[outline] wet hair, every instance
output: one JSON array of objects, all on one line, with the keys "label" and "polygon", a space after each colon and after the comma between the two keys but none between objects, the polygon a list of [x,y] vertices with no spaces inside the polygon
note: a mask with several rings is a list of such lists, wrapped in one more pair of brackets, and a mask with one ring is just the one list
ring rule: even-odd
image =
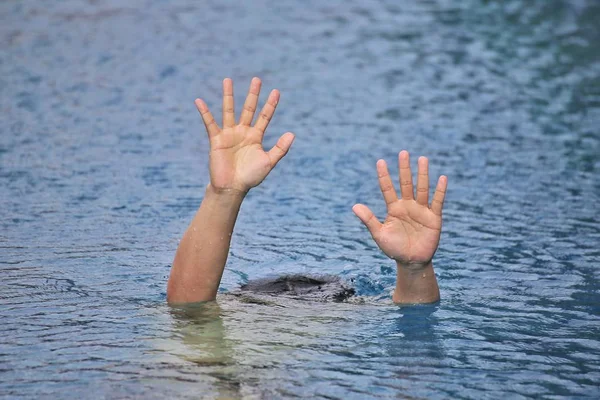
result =
[{"label": "wet hair", "polygon": [[295,274],[293,275],[287,275],[275,278],[263,278],[250,281],[240,287],[241,292],[250,292],[271,295],[281,295],[295,297],[302,299],[313,300],[341,302],[345,301],[355,294],[355,289],[347,285],[343,280],[336,276],[330,275],[320,275],[316,276],[308,275]]}]

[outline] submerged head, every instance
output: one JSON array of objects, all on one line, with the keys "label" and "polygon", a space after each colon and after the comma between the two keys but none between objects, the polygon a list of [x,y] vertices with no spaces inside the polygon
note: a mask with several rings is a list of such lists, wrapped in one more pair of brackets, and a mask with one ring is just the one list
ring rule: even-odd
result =
[{"label": "submerged head", "polygon": [[282,295],[296,297],[308,300],[331,301],[340,302],[344,301],[355,294],[355,290],[338,277],[331,275],[324,275],[314,276],[295,274],[293,275],[287,275],[275,278],[264,278],[251,281],[240,287],[241,291],[245,291],[270,295]]}]

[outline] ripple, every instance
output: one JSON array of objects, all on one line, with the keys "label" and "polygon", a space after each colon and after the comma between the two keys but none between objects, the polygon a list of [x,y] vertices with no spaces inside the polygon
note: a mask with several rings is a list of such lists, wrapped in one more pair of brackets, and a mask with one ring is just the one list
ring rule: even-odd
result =
[{"label": "ripple", "polygon": [[[38,6],[34,3],[0,6],[0,53],[0,204],[5,218],[0,218],[0,395],[12,398],[290,398],[482,398],[597,397],[600,361],[599,218],[600,187],[595,172],[600,168],[598,7],[593,1],[497,2],[474,0],[459,3],[436,0],[400,6],[393,1],[310,3],[253,1],[252,6],[212,1],[200,4],[183,1],[177,4],[139,1],[124,9],[118,1],[80,3],[72,0]],[[265,88],[279,87],[283,98],[264,140],[270,148],[280,133],[291,130],[298,134],[292,150],[260,187],[250,192],[240,213],[221,290],[232,291],[251,279],[297,273],[335,274],[353,283],[359,295],[354,303],[333,304],[285,299],[250,304],[222,292],[217,303],[178,311],[165,306],[165,285],[178,239],[201,201],[208,178],[208,143],[192,101],[203,96],[218,117],[221,78],[232,75],[236,83],[236,105],[243,104],[245,83],[254,75],[262,76]],[[431,158],[430,175],[448,174],[449,186],[441,244],[434,261],[442,294],[436,306],[394,307],[388,297],[395,278],[393,263],[380,253],[350,209],[357,202],[368,204],[380,218],[386,213],[376,182],[375,161],[384,157],[397,175],[396,155],[401,148]]]}]

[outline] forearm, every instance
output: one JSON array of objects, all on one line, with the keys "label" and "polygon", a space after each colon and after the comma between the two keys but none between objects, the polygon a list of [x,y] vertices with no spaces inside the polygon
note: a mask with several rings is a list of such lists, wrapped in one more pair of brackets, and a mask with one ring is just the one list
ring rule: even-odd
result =
[{"label": "forearm", "polygon": [[231,238],[239,210],[245,194],[237,191],[216,191],[209,185],[200,207],[183,236],[178,247],[173,263],[167,287],[167,302],[172,303],[188,303],[214,300],[219,286],[228,255]]},{"label": "forearm", "polygon": [[395,290],[393,294],[393,302],[403,304],[432,303],[438,301],[440,297],[437,281],[433,268],[432,261],[423,267],[408,266],[397,262],[397,277]]}]

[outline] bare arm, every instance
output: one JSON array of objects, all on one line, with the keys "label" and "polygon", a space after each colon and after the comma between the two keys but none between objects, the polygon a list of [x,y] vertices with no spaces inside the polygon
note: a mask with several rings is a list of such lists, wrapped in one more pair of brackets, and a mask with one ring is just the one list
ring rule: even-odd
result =
[{"label": "bare arm", "polygon": [[261,82],[258,78],[253,78],[238,124],[235,120],[233,98],[233,82],[226,78],[223,83],[223,129],[218,126],[203,100],[197,99],[195,103],[202,116],[210,141],[210,173],[211,179],[200,207],[179,244],[172,267],[167,289],[167,302],[172,303],[187,303],[214,300],[219,286],[229,251],[231,237],[240,207],[247,192],[262,182],[279,161],[288,151],[294,139],[294,135],[290,133],[282,135],[275,146],[267,152],[263,151],[262,142],[264,133],[279,101],[279,91],[273,90],[253,126],[252,123],[257,105]]},{"label": "bare arm", "polygon": [[399,156],[401,199],[398,197],[384,160],[378,160],[377,167],[380,187],[387,206],[388,214],[383,224],[377,219],[369,208],[361,204],[354,205],[353,210],[369,230],[376,243],[385,254],[396,261],[397,271],[397,279],[393,299],[394,303],[431,303],[439,300],[439,290],[433,267],[432,259],[439,244],[442,224],[442,210],[447,184],[447,176],[440,176],[431,205],[429,207],[429,187],[428,160],[424,157],[419,157],[418,166],[417,194],[415,199],[408,152],[402,151]]}]

